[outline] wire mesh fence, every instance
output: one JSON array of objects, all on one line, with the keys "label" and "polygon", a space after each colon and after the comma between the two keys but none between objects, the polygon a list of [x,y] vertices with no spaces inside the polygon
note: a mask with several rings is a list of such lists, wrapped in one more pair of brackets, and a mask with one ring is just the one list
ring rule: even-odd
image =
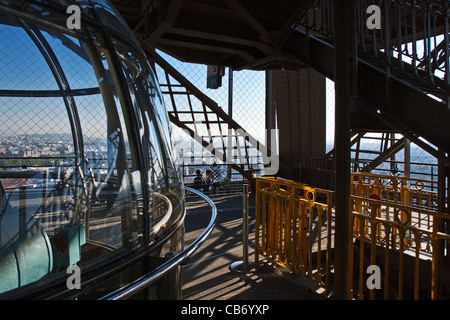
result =
[{"label": "wire mesh fence", "polygon": [[[373,173],[401,176],[408,175],[412,178],[428,180],[437,180],[437,171],[438,159],[412,142],[407,142],[409,145],[406,150],[404,146],[397,151],[393,153],[383,161],[371,169]],[[357,141],[352,145],[351,150],[352,171],[355,172],[361,171],[364,167],[372,162],[390,147],[404,137],[401,134],[392,132],[356,132],[353,134],[361,134],[361,138]],[[327,116],[326,120],[327,132],[327,154],[334,148],[334,93],[334,82],[328,79],[326,83],[327,105]]]},{"label": "wire mesh fence", "polygon": [[[185,181],[193,180],[195,170],[200,166],[207,167],[213,165],[225,166],[230,163],[239,165],[245,171],[261,171],[263,167],[263,154],[262,149],[265,142],[265,73],[253,71],[233,71],[226,67],[222,80],[222,85],[216,89],[207,89],[207,66],[203,65],[181,62],[163,53],[158,52],[180,75],[174,75],[175,72],[170,73],[157,63],[155,67],[157,76],[161,86],[167,108],[174,124],[172,128],[173,136],[180,161],[184,167]],[[231,166],[224,171],[229,173],[223,178],[230,179],[240,179],[241,177],[236,166]]]},{"label": "wire mesh fence", "polygon": [[[264,143],[265,139],[265,105],[266,101],[265,73],[256,71],[234,71],[230,80],[229,75],[230,70],[226,69],[222,81],[222,86],[217,89],[208,89],[206,85],[207,66],[182,62],[162,53],[160,54],[200,90],[214,101],[247,131]],[[405,150],[401,148],[371,169],[375,173],[397,175],[408,174],[414,178],[433,180],[437,178],[437,159],[411,142],[407,158],[409,164],[405,164]],[[403,137],[399,134],[372,132],[362,132],[358,142],[352,145],[352,171],[358,171],[370,164],[391,146]],[[183,129],[173,125],[173,135],[181,162],[185,167],[184,174],[188,181],[193,180],[195,168],[201,165],[208,165],[216,163],[223,165],[214,155],[193,139]],[[329,163],[334,145],[335,126],[334,109],[334,82],[327,78],[326,85],[326,156],[321,163],[321,170],[329,175],[333,173],[334,167]],[[199,109],[203,106],[195,106],[198,101],[184,101],[186,95],[171,96],[166,93],[165,98],[170,113],[171,106],[176,105],[179,111],[187,112],[183,116],[184,121],[194,120],[194,109]],[[203,127],[198,126],[198,131],[205,132],[209,129],[212,139],[218,139],[216,145],[222,143],[219,136],[227,133],[227,126],[217,131],[203,123]],[[310,165],[315,167],[307,175],[315,175],[317,159],[306,160],[304,156],[299,163],[299,167],[304,177]],[[195,121],[204,122],[207,115],[197,111],[195,115]],[[166,76],[161,68],[157,68],[158,79],[164,79]],[[231,178],[239,177],[238,171],[233,171]],[[262,160],[256,156],[254,164]]]}]

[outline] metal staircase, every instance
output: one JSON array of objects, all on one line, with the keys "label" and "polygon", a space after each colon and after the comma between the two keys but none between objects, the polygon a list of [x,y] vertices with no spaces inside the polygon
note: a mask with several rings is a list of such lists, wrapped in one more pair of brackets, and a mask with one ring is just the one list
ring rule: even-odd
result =
[{"label": "metal staircase", "polygon": [[[450,90],[449,65],[449,1],[424,0],[354,0],[353,5],[353,23],[352,64],[353,102],[351,118],[352,131],[398,132],[449,166],[447,154],[450,150],[450,125],[449,102]],[[329,78],[334,80],[334,44],[335,40],[333,9],[340,2],[335,0],[257,0],[242,1],[232,0],[181,0],[165,1],[143,0],[138,1],[112,0],[115,5],[149,52],[159,49],[183,61],[226,66],[236,69],[268,70],[273,69],[297,70],[303,67],[311,67]],[[198,91],[177,80],[179,85],[185,86],[190,97],[193,93],[203,104],[205,109],[182,111],[177,108],[171,110],[171,121],[195,134],[197,130],[194,123],[199,115],[207,117],[206,126],[221,125],[217,132],[228,132],[228,126],[234,130],[241,128],[213,102]],[[373,12],[366,10],[374,5],[380,8],[380,29],[372,28],[366,23],[373,17]],[[202,145],[210,147],[215,135],[211,133],[208,137],[204,137]],[[173,96],[175,91],[172,83],[166,83],[166,93]],[[220,158],[219,145],[223,150],[223,142],[213,146]]]},{"label": "metal staircase", "polygon": [[202,92],[178,71],[153,50],[143,43],[143,47],[149,59],[153,64],[162,69],[165,77],[159,80],[163,95],[167,97],[166,102],[170,120],[173,124],[184,130],[188,135],[199,143],[216,158],[217,162],[226,164],[249,180],[253,179],[253,173],[258,170],[270,175],[270,171],[255,166],[256,162],[251,158],[260,157],[267,169],[277,165],[276,159],[272,159],[265,145],[255,139],[239,124],[233,119],[214,101]]},{"label": "metal staircase", "polygon": [[[450,151],[450,115],[448,110],[450,91],[449,66],[449,1],[416,0],[390,1],[383,0],[373,1],[361,0],[354,3],[354,27],[355,35],[352,60],[355,71],[353,76],[355,105],[352,111],[352,129],[388,129],[400,133],[446,163],[449,162],[442,153]],[[306,15],[299,18],[296,30],[284,45],[283,50],[326,75],[329,79],[334,79],[334,34],[331,13],[336,1],[326,0],[316,0]],[[371,29],[367,28],[367,20],[370,15],[365,12],[370,5],[377,5],[381,10],[381,29]],[[423,139],[437,147],[432,149]]]}]

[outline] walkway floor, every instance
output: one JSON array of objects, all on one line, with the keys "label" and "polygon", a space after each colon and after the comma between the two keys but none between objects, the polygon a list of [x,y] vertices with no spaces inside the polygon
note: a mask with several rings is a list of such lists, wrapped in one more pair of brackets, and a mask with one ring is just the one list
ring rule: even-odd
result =
[{"label": "walkway floor", "polygon": [[[218,214],[215,228],[207,240],[194,254],[189,261],[183,268],[183,300],[313,300],[324,299],[315,290],[302,280],[288,273],[281,268],[264,262],[259,270],[244,274],[233,271],[228,268],[234,262],[242,260],[243,254],[242,240],[243,236],[242,223],[242,193],[232,195],[212,195],[211,198],[217,206]],[[210,221],[211,211],[205,201],[196,196],[190,196],[187,202],[186,233],[186,241],[187,245],[198,237]],[[254,262],[254,197],[250,194],[249,205],[250,212],[249,221],[249,261]]]}]

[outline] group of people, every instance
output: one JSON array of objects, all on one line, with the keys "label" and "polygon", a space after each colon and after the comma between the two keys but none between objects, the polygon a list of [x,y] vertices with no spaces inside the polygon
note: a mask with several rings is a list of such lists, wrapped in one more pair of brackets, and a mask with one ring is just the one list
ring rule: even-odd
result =
[{"label": "group of people", "polygon": [[196,172],[196,176],[194,179],[194,189],[198,190],[202,190],[206,193],[210,191],[215,192],[216,186],[216,184],[214,180],[214,177],[211,170],[207,169],[205,172],[205,176],[203,176],[201,170],[197,168]]}]

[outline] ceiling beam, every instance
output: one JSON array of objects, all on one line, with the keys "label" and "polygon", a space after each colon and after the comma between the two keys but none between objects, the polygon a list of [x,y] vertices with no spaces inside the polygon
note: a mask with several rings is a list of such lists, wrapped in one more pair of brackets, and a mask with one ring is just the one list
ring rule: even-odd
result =
[{"label": "ceiling beam", "polygon": [[235,48],[223,47],[215,45],[201,44],[183,40],[176,40],[170,39],[160,38],[153,42],[157,45],[161,45],[163,46],[165,45],[183,47],[187,48],[191,48],[203,50],[217,52],[232,54],[236,54],[249,63],[255,62],[256,58],[254,57],[244,50],[236,49]]},{"label": "ceiling beam", "polygon": [[162,20],[162,21],[158,26],[144,41],[148,43],[154,42],[158,39],[173,26],[181,10],[183,4],[183,0],[172,0],[169,7],[166,16]]},{"label": "ceiling beam", "polygon": [[278,45],[282,46],[284,43],[295,30],[295,26],[294,25],[300,16],[302,16],[308,11],[311,6],[313,2],[312,0],[303,0],[298,3],[297,7],[293,10],[291,14],[280,29],[280,30],[275,33],[276,40]]},{"label": "ceiling beam", "polygon": [[273,44],[273,40],[272,42],[269,32],[253,17],[238,3],[234,0],[224,0],[225,3],[237,14],[242,18],[244,19],[244,21],[256,31],[260,34],[260,40],[265,43],[274,45]]},{"label": "ceiling beam", "polygon": [[258,50],[267,55],[273,54],[275,50],[270,46],[258,41],[221,34],[217,34],[209,32],[183,28],[173,27],[168,31],[168,33],[199,38],[204,39],[236,44],[258,49]]}]

